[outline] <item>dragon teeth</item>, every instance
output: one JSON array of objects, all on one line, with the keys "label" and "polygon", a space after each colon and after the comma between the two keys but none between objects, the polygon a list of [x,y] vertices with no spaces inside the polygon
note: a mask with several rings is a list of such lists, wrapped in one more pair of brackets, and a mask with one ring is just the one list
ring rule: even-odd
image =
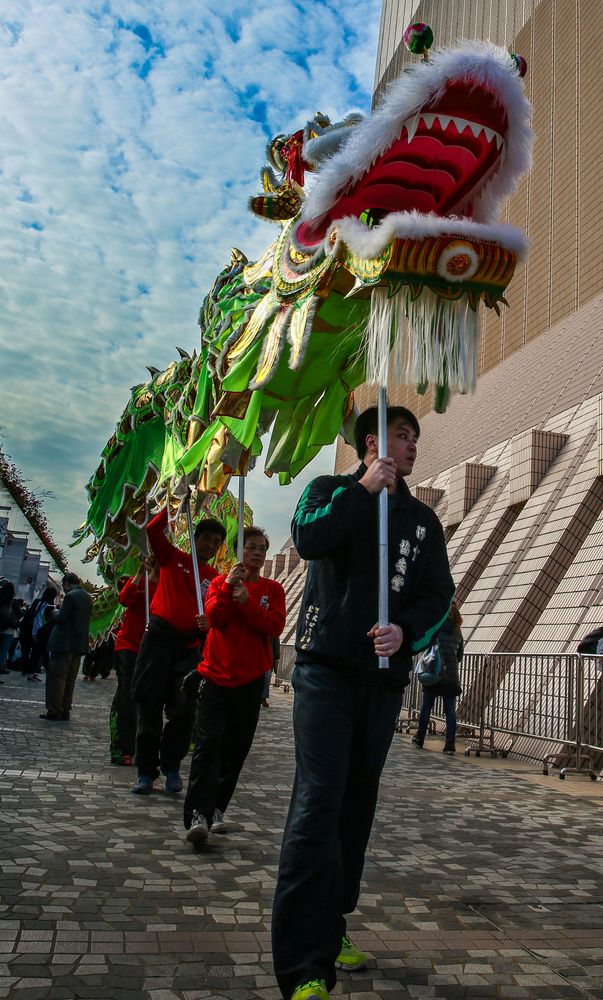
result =
[{"label": "dragon teeth", "polygon": [[429,130],[433,128],[436,120],[442,130],[446,130],[452,121],[458,133],[462,134],[468,127],[477,139],[483,131],[489,143],[496,142],[496,146],[499,151],[504,146],[504,138],[494,130],[481,124],[470,121],[462,118],[435,113],[422,113],[407,119],[403,124],[407,131],[407,142],[412,142],[420,122],[424,123],[425,127]]},{"label": "dragon teeth", "polygon": [[413,139],[422,117],[418,113],[414,118],[406,120],[405,124],[407,131],[407,141],[410,143]]}]

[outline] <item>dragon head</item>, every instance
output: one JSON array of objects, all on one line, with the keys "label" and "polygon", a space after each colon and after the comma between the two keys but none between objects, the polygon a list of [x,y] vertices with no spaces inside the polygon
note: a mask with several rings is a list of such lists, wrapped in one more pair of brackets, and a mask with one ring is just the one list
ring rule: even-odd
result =
[{"label": "dragon head", "polygon": [[[529,123],[531,108],[523,90],[524,60],[488,43],[477,43],[443,51],[405,71],[391,85],[378,109],[369,117],[351,122],[332,137],[330,150],[328,128],[318,137],[306,139],[297,155],[313,166],[312,180],[299,195],[299,212],[280,215],[285,227],[274,251],[274,294],[228,357],[238,358],[267,318],[279,311],[278,336],[283,339],[311,295],[322,301],[328,293],[372,299],[365,347],[367,380],[380,382],[387,377],[387,343],[398,346],[398,373],[405,380],[424,388],[431,382],[442,388],[443,404],[451,385],[464,392],[475,387],[479,301],[498,311],[517,261],[526,249],[526,238],[520,229],[498,221],[501,206],[530,165],[532,134]],[[276,332],[256,372],[253,388],[267,383],[276,371]],[[291,340],[290,368],[302,364],[309,326]],[[315,310],[310,304],[304,312],[310,322]],[[369,359],[382,358],[378,371]],[[379,336],[380,346],[368,347]]]},{"label": "dragon head", "polygon": [[[391,85],[378,111],[349,130],[347,142],[316,171],[316,178],[307,195],[294,235],[300,249],[313,250],[325,240],[332,227],[346,217],[357,221],[359,231],[378,227],[390,216],[411,212],[441,219],[461,218],[483,223],[496,223],[502,201],[509,195],[530,162],[531,134],[529,126],[530,106],[524,94],[518,59],[487,43],[475,43],[469,48],[444,50],[406,71]],[[311,156],[311,143],[305,143],[304,152]]]}]

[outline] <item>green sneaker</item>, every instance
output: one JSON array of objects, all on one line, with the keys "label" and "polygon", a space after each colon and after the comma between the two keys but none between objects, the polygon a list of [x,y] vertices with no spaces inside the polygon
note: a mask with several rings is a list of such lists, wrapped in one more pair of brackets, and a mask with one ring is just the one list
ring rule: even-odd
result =
[{"label": "green sneaker", "polygon": [[365,967],[368,960],[366,955],[355,946],[347,936],[342,937],[342,945],[341,950],[335,962],[336,967],[340,969],[355,971]]},{"label": "green sneaker", "polygon": [[290,1000],[329,1000],[329,995],[326,988],[326,983],[324,979],[310,981],[296,988]]}]

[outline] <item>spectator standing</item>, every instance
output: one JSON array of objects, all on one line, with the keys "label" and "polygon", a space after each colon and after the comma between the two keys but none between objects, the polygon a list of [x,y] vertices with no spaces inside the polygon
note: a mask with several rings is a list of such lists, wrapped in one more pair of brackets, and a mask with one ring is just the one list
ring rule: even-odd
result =
[{"label": "spectator standing", "polygon": [[115,657],[117,685],[109,715],[110,747],[111,763],[131,767],[135,748],[136,728],[136,707],[131,694],[131,686],[138,652],[146,624],[146,598],[145,571],[148,572],[148,582],[149,602],[152,602],[157,587],[158,571],[153,558],[142,562],[136,574],[125,581],[119,593],[119,602],[125,609],[115,641]]},{"label": "spectator standing", "polygon": [[31,673],[31,657],[33,642],[32,631],[35,614],[41,598],[35,598],[25,610],[19,626],[19,639],[21,647],[22,661],[22,675],[25,676]]},{"label": "spectator standing", "polygon": [[97,641],[88,650],[84,658],[82,666],[83,678],[85,682],[95,682],[99,676],[103,680],[108,678],[114,665],[115,655],[115,636],[112,630],[101,641]]},{"label": "spectator standing", "polygon": [[26,625],[27,635],[31,635],[30,650],[29,655],[22,666],[29,682],[41,682],[40,673],[43,667],[47,671],[49,659],[48,643],[54,622],[55,603],[58,595],[56,589],[51,586],[47,586],[38,600],[33,603],[33,618]]},{"label": "spectator standing", "polygon": [[15,586],[9,581],[3,578],[0,582],[0,674],[8,674],[7,662],[8,654],[15,636],[18,623],[16,611],[14,606]]},{"label": "spectator standing", "polygon": [[272,664],[270,669],[265,673],[264,684],[262,695],[262,707],[269,708],[270,685],[273,672],[276,675],[280,658],[280,641],[278,637],[271,637],[270,642],[272,654]]},{"label": "spectator standing", "polygon": [[22,621],[26,608],[25,602],[21,597],[16,597],[13,601],[13,608],[16,625],[11,644],[9,648],[6,660],[6,667],[15,670],[22,664],[22,652],[20,642],[20,634]]},{"label": "spectator standing", "polygon": [[[165,508],[148,524],[147,535],[159,569],[159,579],[150,610],[150,618],[142,638],[132,681],[132,695],[137,707],[137,724],[135,754],[139,777],[130,790],[136,794],[149,794],[160,771],[165,777],[166,794],[178,794],[183,788],[179,767],[189,748],[194,718],[194,702],[190,701],[182,690],[182,678],[198,664],[203,638],[209,626],[207,615],[198,616],[198,612],[191,555],[170,543],[165,534],[168,521],[167,509]],[[203,594],[218,573],[208,562],[215,557],[226,537],[224,526],[218,520],[206,519],[198,523],[195,532],[195,545]],[[167,719],[164,726],[164,711]]]},{"label": "spectator standing", "polygon": [[462,692],[459,680],[459,667],[463,654],[463,638],[461,630],[462,619],[457,604],[453,602],[447,619],[437,636],[437,641],[442,669],[441,679],[434,684],[423,687],[423,697],[416,735],[412,739],[412,743],[419,748],[423,748],[431,714],[436,698],[442,698],[446,724],[445,743],[443,753],[452,754],[456,752],[455,740],[456,736],[456,699]]},{"label": "spectator standing", "polygon": [[603,644],[599,645],[603,639],[603,627],[597,627],[586,635],[579,643],[577,647],[577,652],[582,655],[596,655],[601,647],[603,649]]},{"label": "spectator standing", "polygon": [[[282,847],[272,920],[274,968],[282,995],[287,1000],[326,1000],[336,980],[336,966],[354,970],[366,965],[366,956],[349,941],[345,916],[356,909],[366,850],[376,805],[380,777],[392,739],[414,653],[427,647],[447,616],[454,593],[442,527],[433,510],[412,496],[404,480],[413,470],[420,428],[415,416],[404,407],[390,407],[387,413],[387,458],[378,458],[378,409],[367,409],[357,420],[355,434],[360,466],[353,475],[320,477],[308,486],[298,504],[292,524],[293,541],[301,558],[309,561],[296,638],[297,659],[293,675],[296,773]],[[388,490],[389,561],[389,625],[375,626],[378,613],[378,498],[383,487]],[[378,657],[389,658],[388,669],[379,669]]]},{"label": "spectator standing", "polygon": [[258,722],[265,675],[273,660],[271,640],[278,637],[284,628],[286,619],[284,590],[278,582],[261,576],[269,543],[266,533],[260,528],[253,526],[244,529],[243,560],[233,566],[228,574],[217,577],[210,586],[205,605],[210,627],[202,661],[195,672],[186,679],[186,688],[198,686],[199,676],[203,678],[198,698],[195,744],[184,808],[184,825],[187,830],[186,839],[195,844],[206,841],[210,830],[215,833],[227,833],[224,814],[234,793],[241,770],[251,747]]},{"label": "spectator standing", "polygon": [[92,597],[83,587],[78,576],[73,573],[68,573],[63,577],[62,584],[64,595],[60,608],[53,612],[53,626],[48,642],[49,661],[46,676],[46,712],[39,716],[46,721],[69,721],[75,684],[79,670],[81,657],[88,650],[89,640],[89,628],[92,611]]}]

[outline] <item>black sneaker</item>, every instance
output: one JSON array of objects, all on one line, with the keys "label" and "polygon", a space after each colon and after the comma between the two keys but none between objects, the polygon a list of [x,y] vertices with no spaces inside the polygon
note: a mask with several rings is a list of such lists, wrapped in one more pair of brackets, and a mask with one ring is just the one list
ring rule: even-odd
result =
[{"label": "black sneaker", "polygon": [[422,749],[424,744],[424,740],[421,738],[417,736],[413,736],[411,740],[411,743],[415,746]]},{"label": "black sneaker", "polygon": [[446,743],[442,751],[443,753],[448,754],[452,754],[456,753],[456,748],[454,744],[450,744]]}]

